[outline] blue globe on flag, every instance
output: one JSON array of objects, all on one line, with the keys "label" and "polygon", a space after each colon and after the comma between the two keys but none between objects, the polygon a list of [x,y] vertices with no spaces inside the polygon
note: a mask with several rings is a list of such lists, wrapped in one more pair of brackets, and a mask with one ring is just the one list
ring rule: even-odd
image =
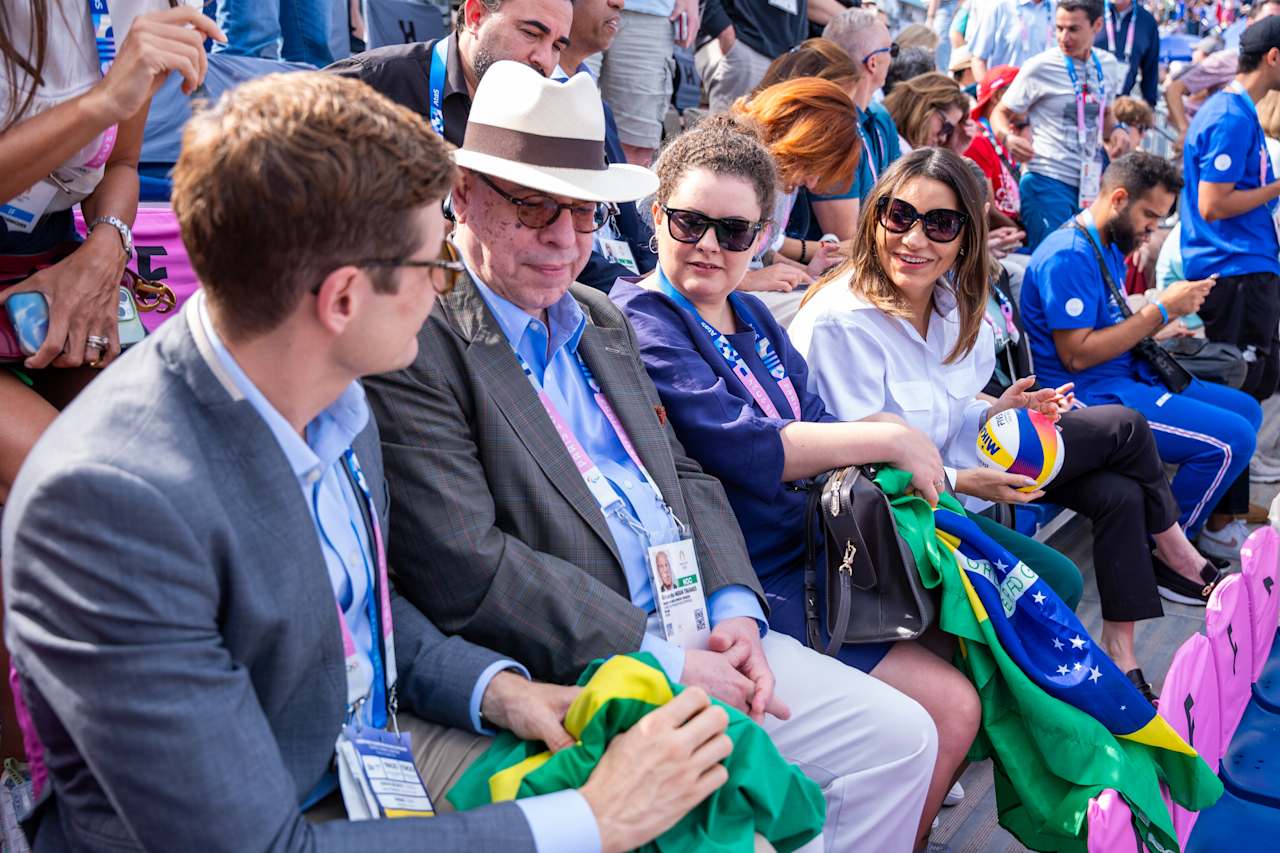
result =
[{"label": "blue globe on flag", "polygon": [[1030,492],[1045,488],[1060,471],[1064,456],[1064,446],[1061,435],[1051,419],[1037,412],[1020,408],[1001,411],[987,421],[977,436],[978,459],[985,466],[1028,477],[1035,481],[1035,486],[1020,487],[1019,491]]}]

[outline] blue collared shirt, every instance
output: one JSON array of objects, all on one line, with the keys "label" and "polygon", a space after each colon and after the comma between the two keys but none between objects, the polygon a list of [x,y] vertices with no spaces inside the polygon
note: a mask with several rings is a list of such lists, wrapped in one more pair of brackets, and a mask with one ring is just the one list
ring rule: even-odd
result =
[{"label": "blue collared shirt", "polygon": [[[370,656],[372,633],[366,610],[369,580],[364,557],[373,558],[361,515],[365,510],[342,469],[342,456],[368,422],[369,413],[362,385],[354,381],[338,399],[307,425],[305,441],[290,425],[239,366],[214,329],[202,296],[197,294],[197,314],[217,358],[238,389],[261,416],[288,459],[311,512],[322,547],[330,582],[354,638],[359,658],[359,677],[372,683]],[[518,801],[540,851],[576,851],[597,853],[601,844],[593,812],[578,792],[572,790]],[[512,668],[528,678],[527,669],[512,660],[499,660],[486,669],[477,681],[470,700],[471,720],[476,732],[494,734],[481,726],[480,702],[493,676]],[[331,773],[308,796],[302,806],[304,811],[337,788],[337,776]],[[370,685],[374,693],[363,709],[385,708],[384,685]],[[373,720],[366,712],[365,723]]]},{"label": "blue collared shirt", "polygon": [[[478,289],[510,344],[520,353],[584,449],[599,468],[634,519],[658,542],[664,537],[678,538],[669,510],[628,455],[594,398],[577,362],[577,350],[587,319],[569,292],[547,310],[547,325],[488,288],[472,273]],[[621,559],[632,605],[649,613],[655,609],[646,552],[651,543],[616,513],[604,515]],[[711,626],[732,617],[747,616],[756,620],[764,633],[768,627],[756,595],[744,585],[729,585],[707,597]],[[672,679],[679,681],[684,665],[684,651],[656,633],[646,633],[640,649],[654,654]],[[650,630],[660,631],[656,620],[650,619]]]},{"label": "blue collared shirt", "polygon": [[971,54],[985,62],[989,68],[1002,65],[1020,66],[1033,56],[1046,50],[1054,45],[1053,3],[1048,0],[1001,0],[993,5],[982,9],[969,42]]}]

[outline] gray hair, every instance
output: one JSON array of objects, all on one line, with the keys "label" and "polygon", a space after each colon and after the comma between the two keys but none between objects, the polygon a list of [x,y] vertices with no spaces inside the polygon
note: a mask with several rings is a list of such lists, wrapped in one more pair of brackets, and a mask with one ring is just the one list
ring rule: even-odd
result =
[{"label": "gray hair", "polygon": [[878,13],[873,9],[854,7],[845,10],[831,19],[823,31],[823,37],[836,43],[848,53],[856,64],[861,65],[861,60],[871,49],[870,31],[872,27],[881,23]]}]

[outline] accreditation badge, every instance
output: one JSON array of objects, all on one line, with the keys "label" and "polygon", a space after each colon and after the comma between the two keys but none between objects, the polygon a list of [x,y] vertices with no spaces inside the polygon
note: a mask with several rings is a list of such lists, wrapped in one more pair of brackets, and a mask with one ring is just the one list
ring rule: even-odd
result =
[{"label": "accreditation badge", "polygon": [[0,204],[0,218],[9,230],[25,233],[30,233],[48,208],[57,192],[57,187],[49,181],[42,180],[30,188],[9,201]]},{"label": "accreditation badge", "polygon": [[1078,202],[1078,206],[1082,209],[1088,208],[1100,193],[1102,172],[1103,172],[1101,154],[1097,153],[1092,157],[1085,158],[1081,164]]},{"label": "accreditation badge", "polygon": [[348,724],[342,730],[336,744],[336,756],[341,794],[350,820],[435,816],[434,807],[414,762],[410,734]]},{"label": "accreditation badge", "polygon": [[707,603],[693,540],[686,538],[674,542],[648,547],[648,558],[653,594],[666,639],[686,650],[707,648],[710,632]]},{"label": "accreditation badge", "polygon": [[601,254],[608,260],[624,267],[634,274],[639,275],[638,266],[630,246],[626,241],[618,239],[600,239],[599,244]]}]

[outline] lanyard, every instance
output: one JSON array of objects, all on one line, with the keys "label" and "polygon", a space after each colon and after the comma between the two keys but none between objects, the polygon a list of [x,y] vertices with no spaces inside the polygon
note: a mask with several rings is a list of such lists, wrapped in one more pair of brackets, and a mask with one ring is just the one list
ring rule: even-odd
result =
[{"label": "lanyard", "polygon": [[[757,378],[728,337],[702,318],[688,298],[673,286],[663,271],[658,268],[658,281],[663,293],[695,318],[722,357],[766,416],[775,419],[781,419],[781,415]],[[785,397],[796,420],[802,419],[802,410],[795,388],[769,338],[758,329],[747,305],[737,294],[730,294],[729,299],[731,307],[736,308],[746,320],[754,335],[756,352]]]},{"label": "lanyard", "polygon": [[[857,125],[859,134],[867,159],[868,167],[874,184],[878,179],[877,158],[879,156],[880,144],[873,145],[871,135],[877,136],[875,141],[879,142],[878,133],[874,130],[875,120],[872,113],[859,111]],[[865,126],[865,121],[872,121],[873,130],[870,135]]]},{"label": "lanyard", "polygon": [[[1108,45],[1108,50],[1114,54],[1116,53],[1116,40],[1115,36],[1116,26],[1118,22],[1115,18],[1118,14],[1112,4],[1108,2],[1104,11],[1106,22]],[[1123,55],[1117,55],[1118,59],[1125,60],[1132,57],[1135,33],[1137,28],[1137,19],[1135,7],[1130,6],[1129,27],[1125,41],[1125,47]]]},{"label": "lanyard", "polygon": [[[373,640],[371,647],[372,684],[385,683],[385,708],[372,708],[371,721],[375,727],[383,727],[389,719],[394,726],[398,702],[396,692],[397,677],[386,553],[376,507],[363,471],[353,450],[349,449],[342,456],[353,480],[359,488],[368,511],[373,535],[373,548],[377,556],[377,576],[370,565],[366,549],[361,549],[369,584],[365,601]],[[360,709],[373,693],[372,686],[367,690],[355,680],[358,656],[353,636],[341,607],[335,599],[342,635],[347,683],[347,716],[350,721],[356,719]]]},{"label": "lanyard", "polygon": [[[512,351],[585,483],[605,515],[615,511],[638,532],[644,531],[625,509],[622,497],[618,495],[578,439],[545,390],[535,377],[528,363],[518,350],[512,345]],[[653,491],[658,501],[667,506],[654,480],[641,460],[618,417],[579,352],[574,351],[577,363],[598,407],[610,425],[627,455]],[[674,520],[674,515],[668,506],[668,512]]]},{"label": "lanyard", "polygon": [[441,38],[436,44],[432,52],[429,74],[429,117],[432,128],[438,135],[443,136],[445,127],[442,109],[442,101],[446,70],[448,38]]},{"label": "lanyard", "polygon": [[[1064,61],[1075,93],[1077,120],[1077,133],[1082,156],[1091,157],[1092,154],[1086,155],[1088,134],[1085,118],[1085,91],[1074,68],[1074,58],[1064,55]],[[1105,119],[1106,93],[1101,64],[1095,52],[1091,48],[1090,57],[1093,61],[1098,80],[1097,102],[1098,106],[1098,135],[1094,150],[1101,144]],[[1087,82],[1087,62],[1086,64],[1086,84]]]},{"label": "lanyard", "polygon": [[[1238,96],[1243,102],[1253,117],[1258,130],[1261,132],[1261,125],[1254,102],[1242,85],[1238,80],[1233,80],[1225,89]],[[1259,158],[1259,186],[1267,186],[1267,181],[1269,157],[1264,140],[1260,147]]]},{"label": "lanyard", "polygon": [[1008,153],[1004,147],[999,142],[990,123],[989,119],[983,118],[978,121],[984,135],[996,152],[1002,162],[1014,177],[1019,176],[1019,166]]},{"label": "lanyard", "polygon": [[[107,0],[88,0],[91,20],[95,38],[95,46],[98,54],[100,71],[105,76],[116,55],[115,33]],[[114,148],[118,132],[118,126],[113,124],[101,134],[98,147],[90,157],[78,165],[90,169],[96,169],[105,165]]]}]

